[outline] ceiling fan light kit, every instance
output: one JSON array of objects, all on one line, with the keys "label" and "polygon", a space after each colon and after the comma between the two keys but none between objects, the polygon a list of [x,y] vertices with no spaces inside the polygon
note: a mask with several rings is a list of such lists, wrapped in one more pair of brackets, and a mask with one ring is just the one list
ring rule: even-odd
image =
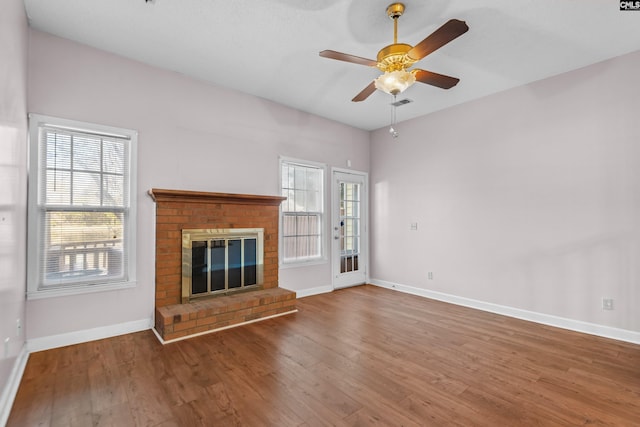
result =
[{"label": "ceiling fan light kit", "polygon": [[385,71],[385,73],[374,80],[376,89],[378,89],[392,95],[396,95],[402,92],[415,83],[416,79],[413,73],[403,70],[397,70],[395,71]]},{"label": "ceiling fan light kit", "polygon": [[352,99],[353,103],[363,101],[377,89],[395,96],[405,90],[417,81],[445,89],[449,89],[457,84],[460,79],[419,69],[408,70],[413,65],[431,53],[468,31],[468,27],[465,22],[455,19],[451,19],[415,46],[397,42],[398,19],[404,14],[405,6],[401,3],[393,3],[387,7],[387,14],[394,22],[394,43],[379,50],[376,61],[327,49],[318,54],[322,57],[349,62],[361,65],[374,66],[384,73],[373,81]]}]

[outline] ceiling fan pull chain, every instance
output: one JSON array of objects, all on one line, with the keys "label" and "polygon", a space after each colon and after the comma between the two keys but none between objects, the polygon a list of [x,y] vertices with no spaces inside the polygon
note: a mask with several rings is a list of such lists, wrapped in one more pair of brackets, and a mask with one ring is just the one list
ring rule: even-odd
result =
[{"label": "ceiling fan pull chain", "polygon": [[398,137],[398,133],[395,129],[394,127],[396,124],[396,95],[394,95],[394,103],[391,104],[391,122],[389,130],[389,132],[394,139]]}]

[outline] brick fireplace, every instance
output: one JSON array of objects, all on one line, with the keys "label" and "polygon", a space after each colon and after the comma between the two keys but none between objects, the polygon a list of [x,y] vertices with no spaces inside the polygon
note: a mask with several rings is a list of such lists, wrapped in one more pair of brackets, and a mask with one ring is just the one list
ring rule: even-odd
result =
[{"label": "brick fireplace", "polygon": [[[156,203],[156,256],[155,329],[160,338],[165,342],[214,331],[231,326],[295,312],[295,293],[278,287],[278,208],[284,197],[157,189],[148,191]],[[198,299],[182,303],[182,232],[186,229],[263,229],[262,283],[254,290],[226,295]]]}]

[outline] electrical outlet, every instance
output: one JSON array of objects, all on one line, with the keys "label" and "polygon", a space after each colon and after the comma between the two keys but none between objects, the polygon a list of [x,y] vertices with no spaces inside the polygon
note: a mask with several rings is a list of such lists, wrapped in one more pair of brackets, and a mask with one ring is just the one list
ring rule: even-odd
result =
[{"label": "electrical outlet", "polygon": [[418,223],[416,222],[412,222],[414,223],[410,223],[410,230],[415,231],[418,229]]},{"label": "electrical outlet", "polygon": [[428,272],[428,280],[433,280],[433,272]]},{"label": "electrical outlet", "polygon": [[614,300],[610,298],[603,298],[602,302],[602,306],[603,310],[613,310],[614,308]]}]

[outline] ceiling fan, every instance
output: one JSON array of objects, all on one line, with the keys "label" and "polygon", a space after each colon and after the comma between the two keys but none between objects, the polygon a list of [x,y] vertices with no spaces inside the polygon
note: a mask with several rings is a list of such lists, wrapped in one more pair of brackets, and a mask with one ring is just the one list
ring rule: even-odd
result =
[{"label": "ceiling fan", "polygon": [[445,89],[449,89],[458,83],[460,79],[420,69],[408,70],[411,66],[436,50],[465,33],[469,28],[463,20],[451,19],[415,46],[397,42],[398,18],[404,14],[405,6],[401,3],[393,3],[387,7],[387,14],[394,22],[394,43],[379,50],[377,60],[373,60],[331,50],[325,50],[318,53],[321,57],[349,62],[362,65],[376,67],[385,73],[373,81],[352,99],[353,103],[363,101],[378,89],[393,95],[400,93],[417,81]]}]

